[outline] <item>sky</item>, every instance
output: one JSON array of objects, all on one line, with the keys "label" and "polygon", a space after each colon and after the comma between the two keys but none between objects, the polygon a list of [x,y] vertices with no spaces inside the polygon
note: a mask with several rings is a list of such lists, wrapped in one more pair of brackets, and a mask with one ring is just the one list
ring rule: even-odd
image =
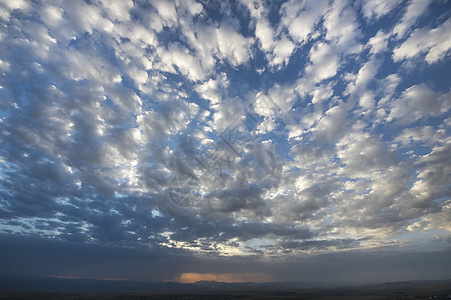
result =
[{"label": "sky", "polygon": [[446,0],[370,0],[290,1],[102,0],[0,0],[0,266],[0,274],[186,282],[201,280],[248,281],[367,282],[451,278],[451,49],[451,2]]}]

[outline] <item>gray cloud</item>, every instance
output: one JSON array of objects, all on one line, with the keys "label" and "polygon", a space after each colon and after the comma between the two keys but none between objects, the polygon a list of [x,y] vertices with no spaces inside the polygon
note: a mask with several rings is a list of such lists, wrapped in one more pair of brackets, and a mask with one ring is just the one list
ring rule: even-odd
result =
[{"label": "gray cloud", "polygon": [[360,252],[356,251],[322,255],[276,262],[264,262],[254,257],[219,258],[215,257],[194,257],[180,250],[164,250],[157,247],[145,250],[74,243],[36,238],[1,235],[2,246],[0,253],[0,260],[2,264],[2,274],[15,274],[101,278],[112,278],[158,280],[173,280],[183,272],[208,273],[213,269],[224,274],[236,273],[271,274],[271,280],[315,282],[351,283],[364,283],[368,282],[425,279],[449,279],[449,250],[430,252],[407,252],[377,251]]}]

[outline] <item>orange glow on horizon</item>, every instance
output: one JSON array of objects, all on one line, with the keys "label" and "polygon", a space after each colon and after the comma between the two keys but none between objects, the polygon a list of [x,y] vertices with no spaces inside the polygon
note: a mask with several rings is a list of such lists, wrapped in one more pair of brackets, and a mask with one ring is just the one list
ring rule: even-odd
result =
[{"label": "orange glow on horizon", "polygon": [[203,273],[182,273],[178,278],[177,276],[176,281],[182,283],[194,283],[198,281],[213,281],[230,283],[237,282],[256,282],[261,283],[270,281],[270,277],[267,275],[259,273],[234,273],[225,274]]}]

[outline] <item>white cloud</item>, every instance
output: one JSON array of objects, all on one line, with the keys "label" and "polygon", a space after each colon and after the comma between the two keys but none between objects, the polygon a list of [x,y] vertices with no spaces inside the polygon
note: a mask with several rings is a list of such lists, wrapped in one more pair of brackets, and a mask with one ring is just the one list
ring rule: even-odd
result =
[{"label": "white cloud", "polygon": [[182,12],[192,16],[193,16],[197,15],[201,13],[203,9],[203,5],[200,3],[194,0],[187,0],[183,1],[179,1],[181,2],[177,5],[181,5],[179,9],[183,9],[184,11]]},{"label": "white cloud", "polygon": [[427,53],[425,59],[427,63],[431,64],[436,63],[446,57],[451,48],[451,41],[448,37],[451,30],[451,20],[448,20],[441,24],[436,28],[432,29],[424,28],[416,29],[406,41],[393,51],[393,59],[395,62],[411,58],[423,53]]},{"label": "white cloud", "polygon": [[280,32],[275,32],[269,21],[268,17],[269,11],[265,8],[265,4],[261,2],[243,1],[248,8],[255,24],[255,35],[261,49],[265,54],[271,68],[279,70],[284,66],[288,64],[290,58],[295,48],[295,44],[284,34]]},{"label": "white cloud", "polygon": [[449,192],[446,187],[451,183],[451,160],[449,154],[451,147],[449,139],[444,145],[434,147],[431,152],[423,156],[416,161],[417,175],[416,180],[410,190],[413,200],[410,204],[410,208],[417,212],[423,208],[431,207],[434,203],[431,201],[445,197],[449,197]]},{"label": "white cloud", "polygon": [[273,30],[269,25],[269,24],[267,20],[262,20],[258,22],[257,21],[255,32],[256,36],[261,44],[262,49],[267,52],[271,50],[273,46],[274,37]]},{"label": "white cloud", "polygon": [[446,112],[451,108],[451,92],[444,94],[440,94],[432,90],[426,84],[421,84],[407,88],[398,99],[395,100],[390,103],[390,112],[387,118],[388,122],[394,122],[398,124],[409,124],[421,119],[426,119],[430,116],[437,116]]},{"label": "white cloud", "polygon": [[366,110],[369,110],[373,108],[375,103],[374,94],[374,93],[370,91],[366,91],[360,98],[359,103],[360,107],[361,107]]},{"label": "white cloud", "polygon": [[362,46],[358,40],[361,38],[362,34],[359,28],[356,13],[346,0],[335,0],[324,18],[324,26],[327,30],[326,37],[329,41],[343,52],[347,54],[351,54],[359,52],[361,50]]},{"label": "white cloud", "polygon": [[376,60],[370,60],[364,64],[360,69],[351,82],[347,85],[346,93],[355,94],[360,94],[365,92],[367,88],[368,83],[374,80],[375,76],[378,72],[379,64]]},{"label": "white cloud", "polygon": [[336,74],[339,66],[338,58],[332,47],[326,43],[321,42],[316,44],[311,48],[310,53],[310,58],[311,64],[306,67],[306,74],[312,76],[313,82],[319,82],[326,79],[330,78]]},{"label": "white cloud", "polygon": [[194,24],[186,23],[182,24],[183,32],[189,42],[191,47],[196,50],[196,56],[199,60],[202,66],[205,70],[212,71],[217,61],[216,56],[218,51],[217,49],[218,39],[217,41],[216,29],[209,26],[200,26],[196,27]]},{"label": "white cloud", "polygon": [[366,18],[370,20],[374,18],[376,20],[384,16],[390,12],[399,5],[402,1],[403,0],[394,0],[390,1],[380,0],[365,0],[367,1],[363,1],[363,5],[362,7],[363,13]]},{"label": "white cloud", "polygon": [[243,118],[245,111],[244,103],[242,101],[238,101],[238,99],[232,99],[228,98],[217,104],[212,107],[215,111],[213,115],[213,129],[220,133],[226,129],[229,125],[234,124],[234,122]]},{"label": "white cloud", "polygon": [[395,26],[393,30],[393,34],[402,39],[415,23],[420,16],[424,13],[431,2],[431,0],[411,0],[408,5],[405,13],[399,23]]},{"label": "white cloud", "polygon": [[345,165],[341,171],[345,176],[353,178],[362,177],[372,178],[375,171],[386,169],[394,163],[396,156],[387,149],[385,144],[379,140],[376,136],[372,136],[368,133],[362,131],[358,129],[354,129],[337,143],[337,155],[343,164]]},{"label": "white cloud", "polygon": [[269,61],[269,65],[272,66],[277,66],[282,67],[283,65],[287,65],[292,54],[295,48],[295,46],[289,39],[284,36],[283,35],[280,39],[275,42],[274,52],[274,56],[272,60]]},{"label": "white cloud", "polygon": [[205,80],[206,74],[202,68],[200,63],[197,58],[190,54],[188,49],[172,44],[166,49],[161,47],[157,49],[157,52],[162,61],[165,65],[168,72],[175,73],[175,69],[173,69],[173,66],[177,67],[178,71],[185,76],[187,76],[190,80],[194,81]]},{"label": "white cloud", "polygon": [[107,13],[111,20],[116,21],[121,21],[121,22],[130,20],[130,15],[129,11],[132,9],[133,5],[133,1],[131,0],[116,1],[114,0],[100,0],[102,4],[103,8]]},{"label": "white cloud", "polygon": [[377,63],[376,63],[372,60],[368,62],[359,70],[359,71],[355,82],[356,86],[364,86],[364,87],[373,79],[376,74],[378,67]]},{"label": "white cloud", "polygon": [[222,99],[222,94],[223,90],[227,88],[229,82],[225,73],[217,74],[216,80],[212,78],[196,86],[196,90],[202,97],[202,98],[206,99],[210,101],[212,105],[220,103]]},{"label": "white cloud", "polygon": [[133,67],[129,69],[128,73],[131,78],[132,78],[137,86],[137,88],[141,90],[143,85],[145,84],[148,78],[148,75],[146,71],[141,69],[138,69],[137,67]]},{"label": "white cloud", "polygon": [[76,32],[85,32],[92,33],[95,28],[101,31],[112,32],[114,25],[110,20],[103,17],[99,8],[93,5],[88,5],[87,3],[80,1],[73,1],[68,3],[68,4],[65,8],[65,12],[66,12],[70,22]]},{"label": "white cloud", "polygon": [[253,102],[254,111],[258,114],[262,116],[266,117],[270,119],[274,118],[279,109],[278,105],[277,104],[273,99],[263,92],[260,92],[255,95],[255,98]]},{"label": "white cloud", "polygon": [[56,26],[62,21],[63,17],[63,12],[64,12],[62,8],[55,6],[50,5],[48,6],[44,6],[41,10],[41,18],[43,21],[47,26]]},{"label": "white cloud", "polygon": [[313,33],[314,26],[318,23],[327,11],[328,7],[327,1],[302,1],[290,0],[282,5],[280,10],[281,18],[281,24],[288,29],[289,34],[296,43],[302,44],[307,42],[309,38]]},{"label": "white cloud", "polygon": [[321,85],[317,87],[316,87],[314,91],[312,92],[313,96],[312,101],[313,104],[318,103],[320,103],[331,98],[333,94],[333,91],[331,86],[330,85],[324,86],[325,85]]},{"label": "white cloud", "polygon": [[222,26],[216,29],[217,41],[217,45],[221,59],[226,59],[231,65],[236,66],[242,64],[250,59],[252,55],[251,49],[250,48],[253,42],[251,38],[246,38],[234,29],[232,27],[225,25],[227,26]]},{"label": "white cloud", "polygon": [[365,48],[370,48],[370,53],[375,54],[381,53],[389,50],[388,47],[388,42],[390,35],[390,33],[385,33],[381,30],[379,30],[376,35],[369,39]]},{"label": "white cloud", "polygon": [[394,140],[399,143],[404,147],[408,147],[415,143],[420,143],[428,145],[434,144],[432,143],[437,142],[445,142],[446,134],[444,130],[437,130],[433,128],[435,127],[429,126],[422,126],[424,127],[412,128],[407,128],[402,131]]},{"label": "white cloud", "polygon": [[[143,26],[139,24],[119,24],[115,25],[114,32],[121,37],[126,37],[135,47],[143,49],[147,48],[150,45],[154,47],[158,47],[158,42],[156,36],[152,30],[149,30]],[[134,49],[127,48],[127,43],[123,43],[117,46],[119,52],[122,49],[127,50],[123,52],[133,52]],[[140,57],[145,55],[143,52],[139,51],[138,55],[135,56],[135,59],[140,59]]]},{"label": "white cloud", "polygon": [[316,136],[319,141],[332,143],[336,141],[340,136],[344,134],[343,128],[345,127],[346,119],[348,113],[344,105],[336,105],[328,110],[323,118],[321,118],[317,125],[314,129]]},{"label": "white cloud", "polygon": [[29,1],[25,0],[6,0],[2,1],[2,4],[10,10],[19,9],[21,10],[29,8],[30,4]]},{"label": "white cloud", "polygon": [[157,10],[161,18],[163,19],[165,26],[171,27],[177,24],[178,20],[178,16],[177,15],[175,6],[173,2],[172,1],[158,0],[152,0],[151,2],[152,4]]}]

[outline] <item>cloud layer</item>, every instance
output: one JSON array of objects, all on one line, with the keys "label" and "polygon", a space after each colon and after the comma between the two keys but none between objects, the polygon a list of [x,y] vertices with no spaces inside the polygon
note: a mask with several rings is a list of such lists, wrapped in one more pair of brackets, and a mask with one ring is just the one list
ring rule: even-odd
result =
[{"label": "cloud layer", "polygon": [[[289,260],[298,257],[380,249],[437,250],[449,247],[451,204],[450,122],[451,94],[450,79],[449,4],[441,1],[304,1],[100,1],[6,1],[0,3],[0,231],[4,234],[41,237],[91,247],[176,254],[181,263],[200,256],[242,259],[245,255],[256,259]],[[184,268],[164,276],[175,278],[183,273],[215,273]],[[220,266],[222,274],[233,273]]]}]

